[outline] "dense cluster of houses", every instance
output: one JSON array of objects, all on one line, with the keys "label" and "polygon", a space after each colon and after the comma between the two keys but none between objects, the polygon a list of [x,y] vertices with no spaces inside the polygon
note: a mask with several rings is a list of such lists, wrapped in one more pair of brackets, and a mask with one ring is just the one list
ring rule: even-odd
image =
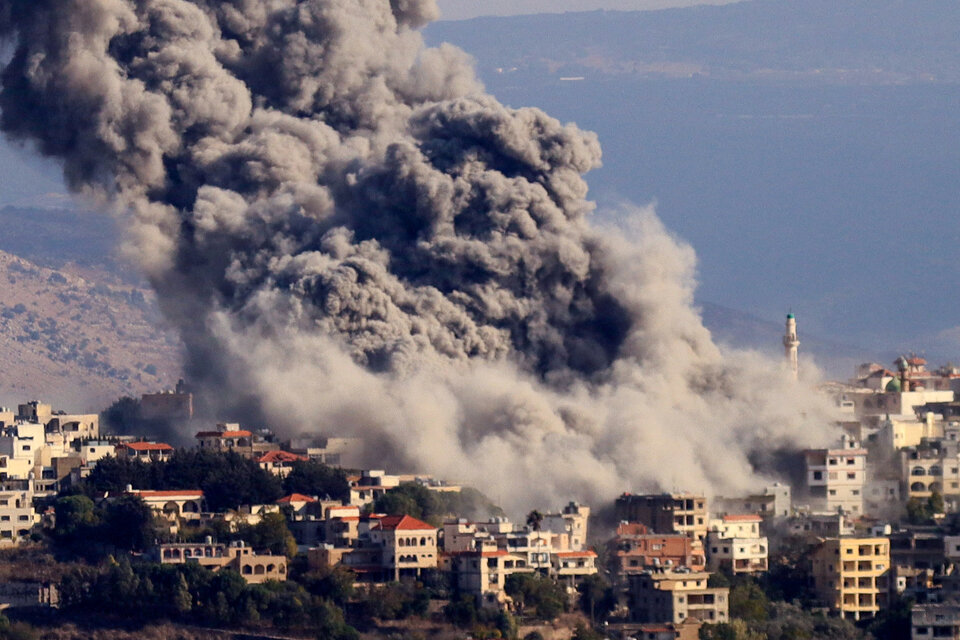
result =
[{"label": "dense cluster of houses", "polygon": [[[455,492],[461,489],[421,475],[392,475],[382,470],[367,470],[348,476],[349,494],[343,501],[294,493],[268,505],[248,505],[228,513],[209,513],[201,490],[152,491],[128,487],[176,530],[185,524],[202,526],[218,519],[233,527],[256,523],[267,514],[281,512],[311,568],[346,567],[361,581],[376,583],[419,577],[430,571],[448,572],[461,593],[472,595],[479,607],[511,608],[506,586],[510,575],[527,573],[551,576],[573,593],[582,579],[606,571],[630,608],[631,632],[674,638],[695,637],[698,625],[729,620],[729,590],[710,578],[716,573],[757,575],[769,570],[771,552],[799,548],[809,562],[809,585],[825,608],[854,621],[876,616],[900,596],[915,597],[914,638],[960,637],[960,520],[953,517],[960,509],[960,403],[955,400],[960,371],[950,368],[929,372],[922,357],[898,359],[895,372],[878,365],[862,365],[853,380],[822,387],[837,401],[837,442],[797,453],[800,470],[789,484],[774,483],[745,496],[710,496],[696,493],[622,494],[614,503],[617,524],[598,555],[596,532],[588,543],[591,508],[574,502],[521,524],[499,517],[478,521],[455,518],[431,524],[409,515],[372,513],[372,503],[395,487],[415,482],[428,491]],[[147,461],[165,460],[175,449],[168,444],[121,437],[101,438],[97,415],[67,415],[37,401],[0,412],[0,544],[13,545],[28,538],[43,517],[32,508],[36,497],[48,495],[81,478],[106,456],[128,456]],[[204,450],[237,452],[282,479],[299,461],[314,460],[350,468],[362,443],[348,438],[330,438],[321,443],[277,442],[267,434],[227,423],[196,432],[196,446]],[[226,545],[210,540],[157,545],[152,558],[161,563],[195,562],[215,570],[230,566],[250,582],[287,579],[287,558],[257,553],[241,542]],[[179,394],[161,394],[145,403],[157,415],[190,414],[190,404]],[[913,522],[903,515],[908,504]]]}]

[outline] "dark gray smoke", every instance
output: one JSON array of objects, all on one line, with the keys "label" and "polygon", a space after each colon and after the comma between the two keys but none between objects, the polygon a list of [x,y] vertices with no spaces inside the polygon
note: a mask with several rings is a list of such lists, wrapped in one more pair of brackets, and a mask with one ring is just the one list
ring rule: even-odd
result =
[{"label": "dark gray smoke", "polygon": [[0,29],[16,46],[2,77],[2,127],[8,136],[34,143],[41,153],[61,159],[70,188],[114,208],[127,222],[130,252],[143,266],[186,342],[189,372],[227,406],[250,399],[275,426],[366,437],[372,459],[432,471],[498,489],[505,504],[613,494],[618,490],[647,488],[738,489],[750,484],[749,451],[812,436],[799,414],[810,403],[769,364],[746,353],[725,362],[692,308],[693,253],[667,235],[650,212],[636,212],[634,229],[611,233],[590,228],[585,174],[601,162],[597,138],[534,109],[508,109],[483,92],[464,53],[450,46],[426,49],[416,29],[438,15],[433,0],[5,0]]}]

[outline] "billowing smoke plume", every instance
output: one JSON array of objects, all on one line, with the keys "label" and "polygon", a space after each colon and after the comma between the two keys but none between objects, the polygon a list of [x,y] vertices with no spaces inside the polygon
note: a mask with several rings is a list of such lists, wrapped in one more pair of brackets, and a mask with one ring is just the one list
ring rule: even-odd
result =
[{"label": "billowing smoke plume", "polygon": [[70,188],[113,207],[128,223],[128,249],[142,265],[186,343],[189,373],[225,405],[249,403],[280,430],[364,436],[371,459],[473,483],[515,508],[573,498],[607,498],[628,489],[740,490],[752,483],[751,453],[823,434],[817,411],[774,366],[749,353],[723,358],[692,308],[694,256],[664,231],[651,212],[633,212],[634,226],[611,233],[590,227],[585,173],[601,162],[597,138],[533,109],[508,109],[483,92],[465,55],[454,47],[425,48],[416,29],[438,15],[433,0],[6,0],[0,7],[0,30],[16,47],[2,77],[2,127],[8,136],[34,142],[41,153],[61,159]]}]

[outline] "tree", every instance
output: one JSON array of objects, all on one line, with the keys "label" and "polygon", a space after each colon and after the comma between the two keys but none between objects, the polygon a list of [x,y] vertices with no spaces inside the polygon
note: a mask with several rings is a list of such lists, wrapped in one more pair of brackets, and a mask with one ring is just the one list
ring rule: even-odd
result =
[{"label": "tree", "polygon": [[735,619],[728,623],[710,624],[703,625],[700,629],[699,634],[700,640],[767,640],[767,636],[761,633],[751,630],[745,621]]},{"label": "tree", "polygon": [[599,575],[592,575],[585,578],[577,587],[580,597],[580,607],[589,616],[591,621],[595,624],[607,616],[616,606],[617,601],[615,593],[611,586]]},{"label": "tree", "polygon": [[327,497],[337,500],[343,500],[349,497],[349,485],[343,470],[331,467],[321,463],[312,461],[299,461],[294,463],[290,472],[283,481],[283,488],[287,494],[297,493]]},{"label": "tree", "polygon": [[731,618],[738,618],[750,622],[767,620],[768,616],[768,599],[765,593],[753,580],[746,582],[741,582],[731,588],[729,596],[729,614]]},{"label": "tree", "polygon": [[275,555],[284,555],[291,559],[297,555],[297,543],[289,529],[283,515],[279,513],[272,513],[264,516],[258,524],[241,526],[237,533],[237,538],[247,541],[256,550],[266,550]]},{"label": "tree", "polygon": [[525,612],[527,607],[534,607],[538,618],[548,621],[552,621],[564,611],[566,596],[565,590],[556,582],[548,577],[537,574],[510,574],[505,581],[505,592],[513,598],[521,614]]}]

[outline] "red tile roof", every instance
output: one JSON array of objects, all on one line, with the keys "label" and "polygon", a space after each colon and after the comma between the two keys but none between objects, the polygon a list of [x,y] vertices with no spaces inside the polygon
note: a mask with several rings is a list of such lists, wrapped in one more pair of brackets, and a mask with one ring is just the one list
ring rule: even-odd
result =
[{"label": "red tile roof", "polygon": [[429,524],[407,515],[393,515],[380,518],[379,527],[382,530],[399,530],[436,531],[436,528]]},{"label": "red tile roof", "polygon": [[196,438],[229,438],[252,437],[252,432],[245,430],[239,430],[237,431],[209,431],[199,432],[196,434]]},{"label": "red tile roof", "polygon": [[295,454],[280,450],[268,452],[258,459],[258,463],[272,463],[285,462],[308,461],[308,457]]},{"label": "red tile roof", "polygon": [[318,501],[314,498],[303,494],[298,493],[294,493],[277,500],[276,503],[281,504],[289,504],[293,502],[298,502],[313,503]]},{"label": "red tile roof", "polygon": [[726,515],[722,517],[724,522],[761,522],[762,520],[761,516],[754,514],[735,514],[731,515]]},{"label": "red tile roof", "polygon": [[171,445],[164,443],[136,442],[126,443],[117,446],[128,448],[137,451],[171,451],[174,449]]},{"label": "red tile roof", "polygon": [[560,552],[556,553],[556,556],[562,558],[585,557],[597,557],[597,554],[592,550],[585,551],[580,551]]}]

